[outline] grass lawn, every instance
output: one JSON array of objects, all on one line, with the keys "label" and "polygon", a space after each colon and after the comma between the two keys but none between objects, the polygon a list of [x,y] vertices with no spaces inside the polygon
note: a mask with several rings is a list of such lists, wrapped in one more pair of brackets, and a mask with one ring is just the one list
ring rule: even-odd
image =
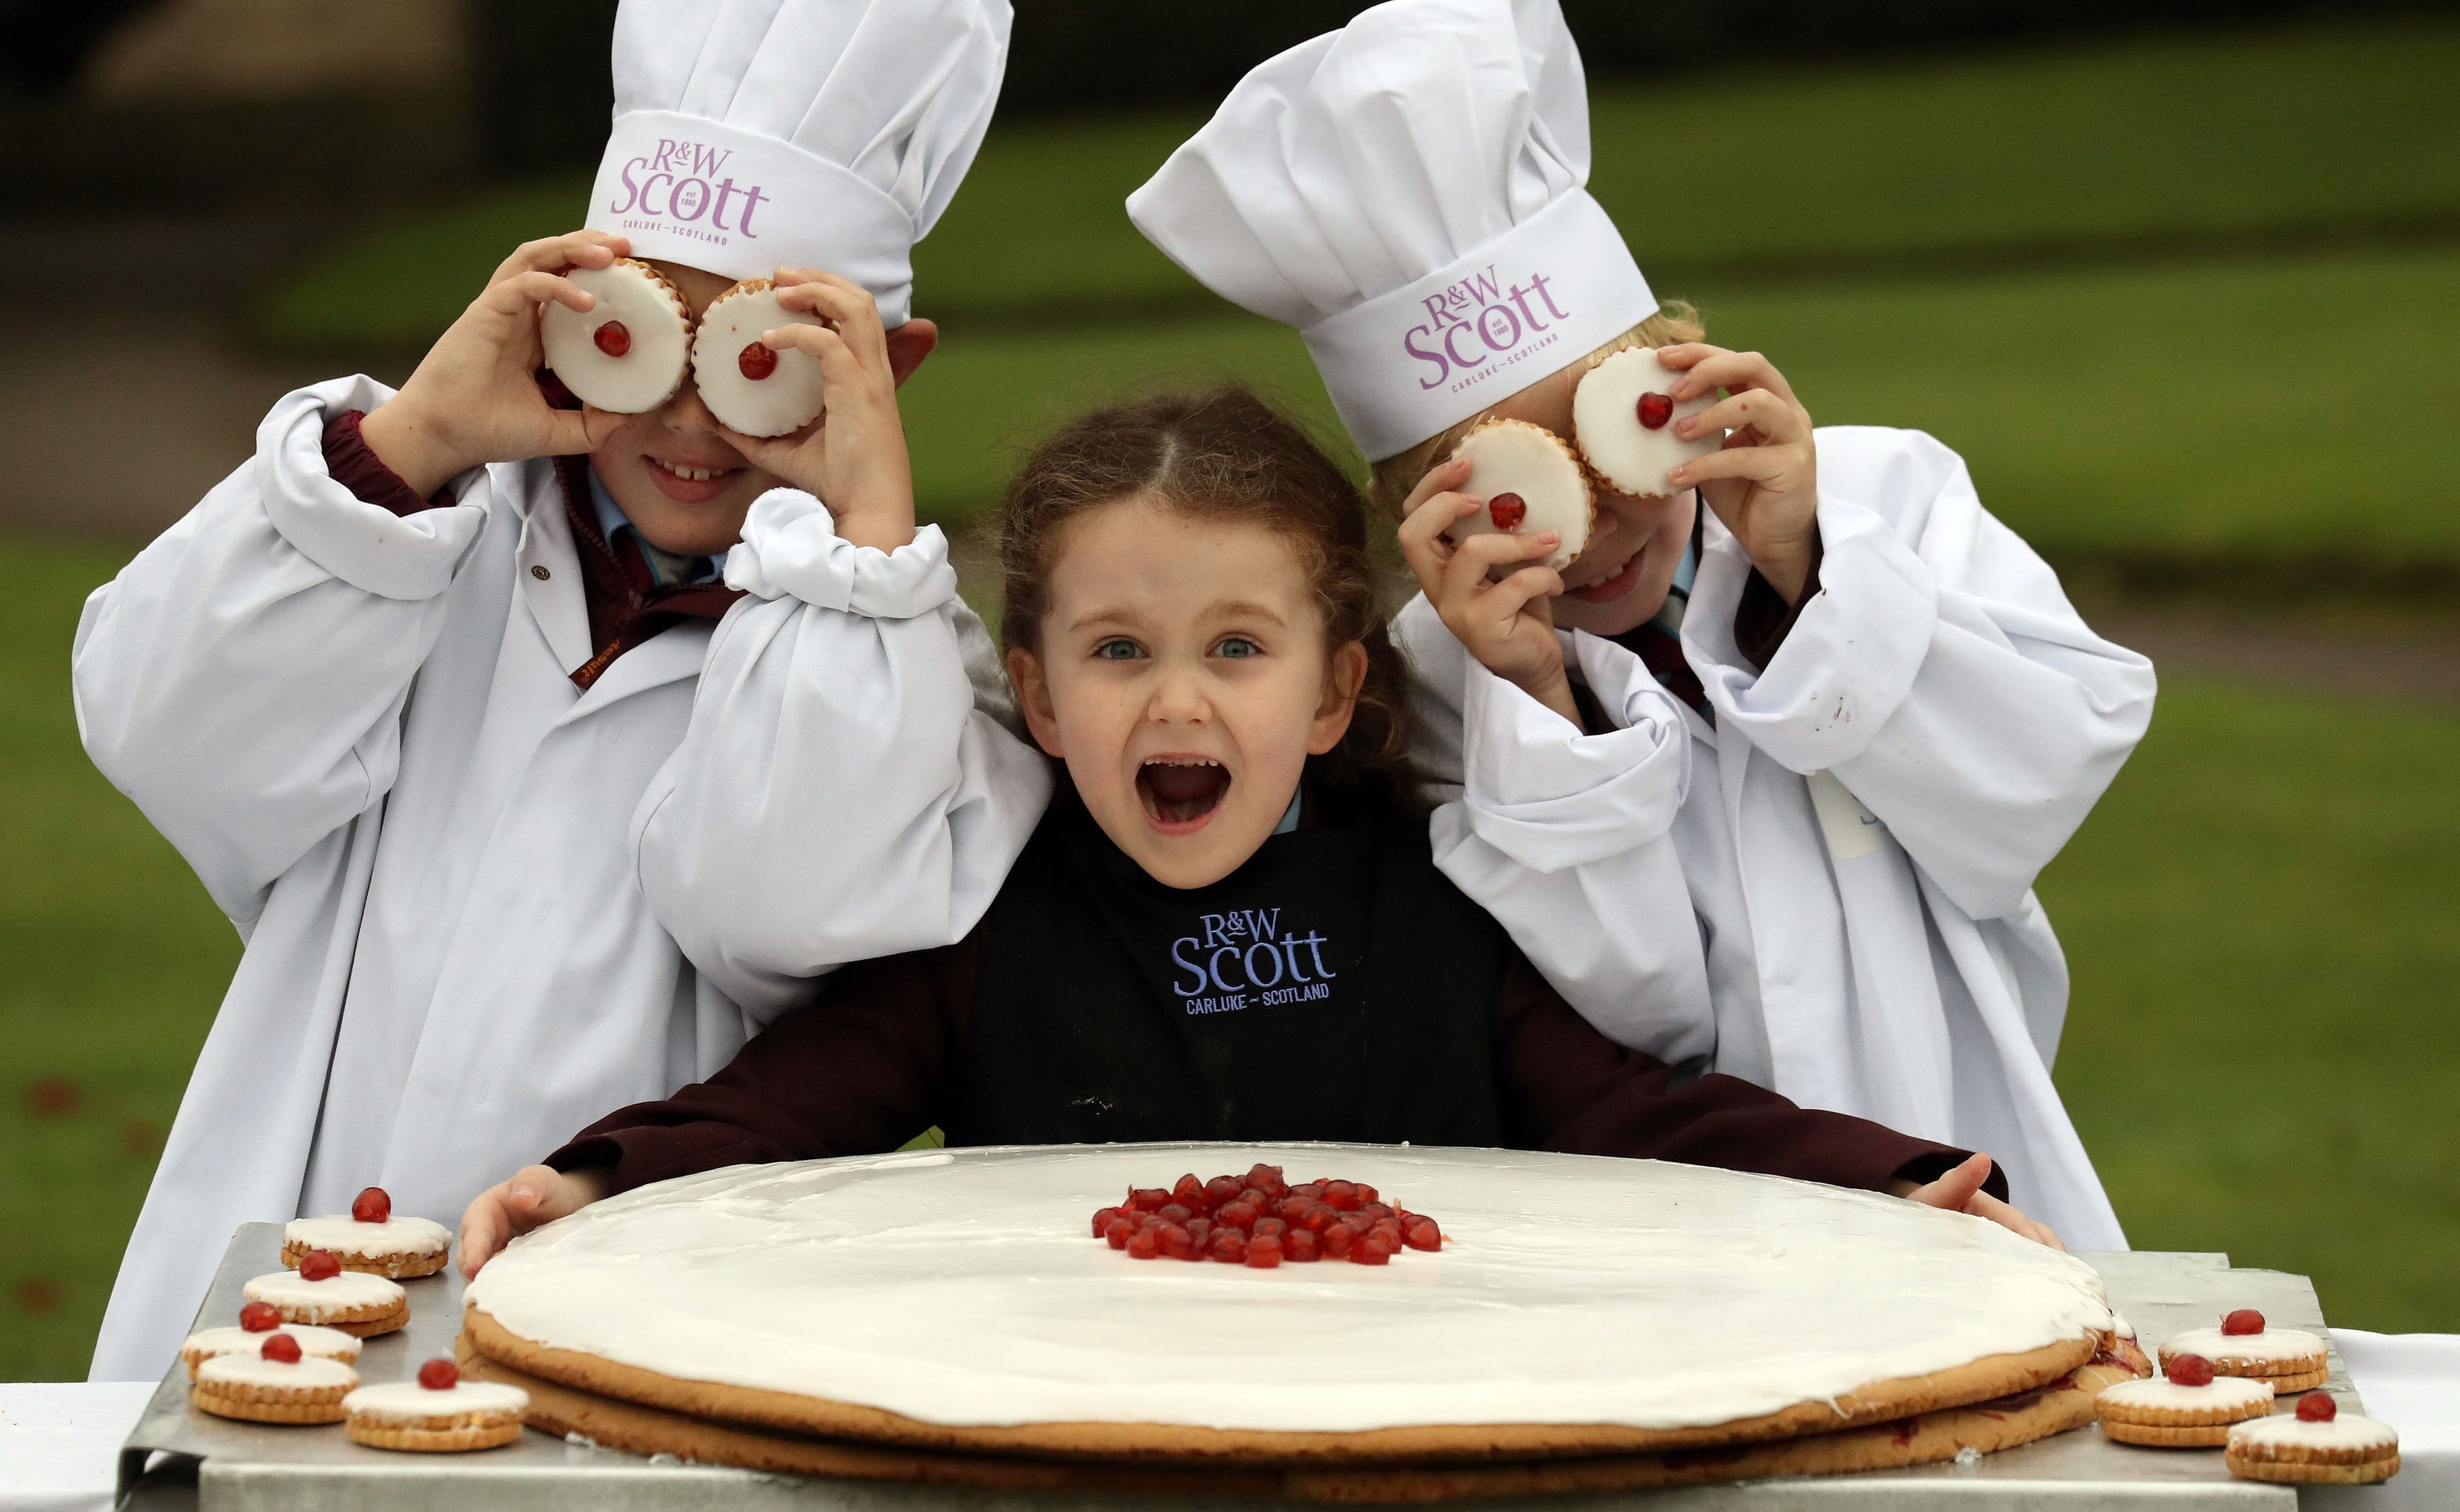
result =
[{"label": "grass lawn", "polygon": [[[1924,257],[2320,228],[2333,230],[2460,220],[2460,113],[2450,110],[2450,79],[2460,75],[2460,22],[2439,19],[2132,41],[2053,52],[1839,69],[1715,67],[1695,78],[1601,82],[1594,94],[1595,192],[1620,220],[1645,268],[1680,282],[1733,264],[1778,263],[1815,272],[1824,258]],[[998,120],[953,207],[915,256],[923,314],[1061,309],[1099,317],[1211,300],[1134,232],[1120,203],[1203,117],[1183,113],[1064,122]],[[580,176],[502,190],[469,203],[415,214],[347,245],[273,294],[261,311],[260,333],[286,345],[422,346],[459,311],[512,245],[579,222],[589,181]]]},{"label": "grass lawn", "polygon": [[[2460,1137],[2445,1107],[2460,1072],[2460,943],[2449,916],[2460,890],[2460,716],[2172,678],[2147,746],[2043,887],[2077,976],[2059,1080],[2138,1246],[2228,1250],[2241,1261],[2311,1272],[2336,1320],[2377,1329],[2460,1329],[2449,1261],[2460,1249]],[[118,560],[104,548],[20,542],[0,545],[0,562],[22,587],[0,605],[0,791],[14,821],[0,867],[0,961],[16,989],[0,1001],[0,1379],[81,1376],[113,1272],[185,1077],[238,954],[237,941],[179,860],[82,759],[69,706],[67,652],[80,599]]]}]

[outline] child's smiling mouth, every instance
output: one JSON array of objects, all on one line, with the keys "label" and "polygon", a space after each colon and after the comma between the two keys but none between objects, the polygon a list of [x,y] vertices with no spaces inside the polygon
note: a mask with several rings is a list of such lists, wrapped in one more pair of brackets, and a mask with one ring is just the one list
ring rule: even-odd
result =
[{"label": "child's smiling mouth", "polygon": [[1172,753],[1147,759],[1139,766],[1135,784],[1147,819],[1159,833],[1172,836],[1190,834],[1203,828],[1219,807],[1232,783],[1232,773],[1217,760],[1200,755]]},{"label": "child's smiling mouth", "polygon": [[669,498],[681,503],[704,503],[715,498],[729,489],[745,467],[721,463],[697,465],[670,461],[644,453],[650,477],[657,488]]}]

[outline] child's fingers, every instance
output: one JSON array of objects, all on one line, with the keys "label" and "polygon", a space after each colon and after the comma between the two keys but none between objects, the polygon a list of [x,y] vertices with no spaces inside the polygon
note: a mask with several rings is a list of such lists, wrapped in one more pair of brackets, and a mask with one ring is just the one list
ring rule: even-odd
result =
[{"label": "child's fingers", "polygon": [[1401,512],[1405,518],[1415,513],[1419,508],[1437,495],[1456,490],[1469,476],[1472,470],[1470,459],[1455,457],[1437,464],[1424,474],[1404,501]]},{"label": "child's fingers", "polygon": [[486,306],[502,314],[524,313],[536,306],[549,303],[559,304],[583,314],[594,307],[596,298],[566,278],[545,271],[529,271],[492,285],[481,301]]},{"label": "child's fingers", "polygon": [[1993,1167],[1991,1158],[1985,1154],[1977,1154],[1909,1194],[1913,1200],[1943,1209],[1961,1211],[1980,1193]]},{"label": "child's fingers", "polygon": [[[1660,365],[1671,371],[1683,372],[1712,357],[1728,354],[1728,349],[1703,342],[1695,343],[1673,343],[1656,348]],[[1676,392],[1680,396],[1679,385]]]},{"label": "child's fingers", "polygon": [[1668,472],[1669,480],[1679,487],[1686,488],[1722,479],[1742,479],[1759,482],[1775,482],[1800,465],[1799,445],[1793,446],[1737,446],[1685,461]]},{"label": "child's fingers", "polygon": [[490,283],[499,283],[525,272],[571,267],[604,268],[628,251],[628,242],[621,237],[594,230],[582,230],[520,244],[498,268]]},{"label": "child's fingers", "polygon": [[866,367],[843,336],[828,326],[792,324],[764,332],[760,340],[774,348],[801,350],[816,359],[821,367],[825,393],[836,393],[886,378],[884,346],[878,367]]},{"label": "child's fingers", "polygon": [[1437,494],[1413,508],[1395,533],[1406,558],[1415,567],[1422,555],[1431,566],[1437,568],[1450,557],[1453,544],[1446,534],[1453,525],[1481,511],[1483,502],[1472,495],[1453,493]]},{"label": "child's fingers", "polygon": [[1755,429],[1765,441],[1787,444],[1809,440],[1812,429],[1809,416],[1798,406],[1765,388],[1750,388],[1729,394],[1706,410],[1675,422],[1676,434],[1687,439],[1716,430],[1738,430],[1748,427]]},{"label": "child's fingers", "polygon": [[799,312],[816,314],[830,322],[866,355],[885,364],[885,334],[875,299],[866,291],[829,277],[817,277],[778,290],[781,306]]},{"label": "child's fingers", "polygon": [[484,1264],[503,1244],[508,1236],[508,1226],[501,1208],[500,1188],[492,1188],[474,1200],[464,1216],[459,1236],[460,1261],[465,1279],[474,1278]]},{"label": "child's fingers", "polygon": [[1483,589],[1495,569],[1551,556],[1560,542],[1556,532],[1540,532],[1520,536],[1490,531],[1457,542],[1444,571],[1445,598],[1462,600]]},{"label": "child's fingers", "polygon": [[1535,600],[1550,599],[1563,592],[1563,580],[1557,571],[1542,564],[1521,568],[1480,591],[1478,600],[1483,614],[1491,618],[1498,627],[1506,627]]},{"label": "child's fingers", "polygon": [[2009,1204],[1984,1193],[1977,1192],[1963,1210],[1973,1215],[1984,1218],[2022,1236],[2063,1252],[2067,1248],[2053,1229]]},{"label": "child's fingers", "polygon": [[1797,402],[1789,383],[1772,364],[1761,353],[1712,350],[1712,354],[1694,362],[1670,388],[1670,395],[1679,403],[1721,388],[1732,390],[1758,388],[1773,392],[1789,403]]}]

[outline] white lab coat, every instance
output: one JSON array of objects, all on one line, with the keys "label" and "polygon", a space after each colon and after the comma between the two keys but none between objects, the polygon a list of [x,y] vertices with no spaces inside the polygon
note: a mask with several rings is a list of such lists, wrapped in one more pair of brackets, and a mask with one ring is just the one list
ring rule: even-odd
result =
[{"label": "white lab coat", "polygon": [[387,1186],[398,1210],[454,1224],[474,1195],[618,1105],[662,1096],[722,1066],[758,1024],[697,976],[648,912],[635,879],[628,836],[639,798],[682,736],[711,630],[686,621],[626,653],[584,693],[566,675],[592,655],[579,562],[551,462],[489,466],[454,480],[452,504],[404,518],[358,500],[327,472],[320,437],[329,415],[381,405],[390,391],[355,377],[287,395],[260,427],[257,453],[88,600],[73,653],[79,730],[94,761],[181,851],[247,945],[194,1072],[117,1281],[93,1364],[96,1379],[152,1377],[165,1370],[237,1225],[344,1210],[361,1186]]},{"label": "white lab coat", "polygon": [[[1822,583],[1765,671],[1736,650],[1732,618],[1751,567],[1736,539],[1710,517],[1682,637],[1714,711],[1714,724],[1673,704],[1631,652],[1582,633],[1562,638],[1577,669],[1623,729],[1585,737],[1470,659],[1422,598],[1397,616],[1394,633],[1419,676],[1420,763],[1439,793],[1457,801],[1436,818],[1437,864],[1495,916],[1571,1002],[1615,1039],[1673,1061],[1709,1052],[1712,1068],[1770,1086],[1804,1104],[1864,1116],[1919,1137],[1989,1151],[2004,1165],[2015,1200],[2082,1249],[2123,1248],[2124,1235],[2048,1077],[2068,999],[2064,956],[2030,887],[2096,802],[2148,725],[2155,685],[2151,662],[2092,634],[2036,554],[1983,508],[1960,457],[1919,431],[1835,427],[1818,430]],[[1687,775],[1665,753],[1678,719],[1692,753]]]}]

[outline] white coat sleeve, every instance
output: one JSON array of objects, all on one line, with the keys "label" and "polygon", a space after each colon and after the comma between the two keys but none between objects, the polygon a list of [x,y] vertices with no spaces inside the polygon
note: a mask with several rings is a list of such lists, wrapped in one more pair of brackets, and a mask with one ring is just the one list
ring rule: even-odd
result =
[{"label": "white coat sleeve", "polygon": [[378,803],[392,786],[400,752],[401,717],[412,682],[444,625],[444,595],[481,534],[489,509],[490,472],[473,472],[452,484],[456,502],[405,517],[360,500],[328,472],[321,443],[328,419],[346,410],[371,410],[392,396],[380,384],[356,376],[286,395],[259,427],[256,454],[87,599],[73,647],[73,688],[80,736],[92,760],[187,859],[224,913],[246,930],[262,911],[273,882],[320,840]]},{"label": "white coat sleeve", "polygon": [[1673,1064],[1710,1056],[1716,1047],[1706,953],[1670,832],[1690,781],[1690,737],[1679,707],[1631,652],[1585,634],[1564,638],[1590,690],[1619,728],[1586,736],[1471,657],[1421,596],[1403,608],[1391,628],[1412,669],[1416,761],[1435,806],[1429,826],[1437,868],[1504,926],[1521,951],[1575,1009],[1610,1039]]},{"label": "white coat sleeve", "polygon": [[1975,918],[2007,917],[2021,909],[2036,876],[2082,823],[2149,724],[2156,685],[2151,662],[2093,634],[2067,599],[2051,568],[1982,505],[1961,457],[1922,432],[1871,428],[1824,428],[1818,432],[1820,582],[1764,671],[1737,652],[1731,620],[1750,568],[1735,540],[1711,521],[1712,545],[1686,621],[1685,641],[1719,718],[1786,767],[1807,775],[1826,770],[1877,817],[1955,904]]},{"label": "white coat sleeve", "polygon": [[950,944],[982,917],[1042,814],[1052,788],[1049,760],[1007,728],[1005,681],[986,632],[958,596],[944,534],[930,525],[892,555],[842,540],[818,498],[780,488],[757,499],[726,566],[729,583],[747,592],[715,632],[685,740],[647,790],[634,830],[640,880],[650,908],[701,973],[762,1018],[806,997],[808,979],[847,962]]}]

